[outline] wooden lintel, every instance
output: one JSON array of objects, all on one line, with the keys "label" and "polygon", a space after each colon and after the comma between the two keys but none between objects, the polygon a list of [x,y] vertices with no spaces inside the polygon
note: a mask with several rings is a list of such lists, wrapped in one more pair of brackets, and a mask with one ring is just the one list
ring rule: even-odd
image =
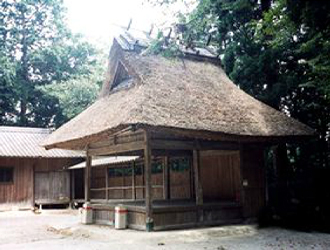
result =
[{"label": "wooden lintel", "polygon": [[145,146],[145,143],[142,141],[136,141],[138,142],[133,142],[120,144],[112,145],[107,146],[98,148],[92,148],[88,149],[88,153],[90,156],[105,155],[116,154],[123,153],[131,151],[143,150]]},{"label": "wooden lintel", "polygon": [[[157,139],[154,139],[150,140],[151,147],[155,150],[192,150],[196,148],[196,144],[194,140],[187,141],[183,140],[177,140]],[[229,142],[209,141],[199,141],[199,148],[203,150],[238,150],[239,148],[239,144],[235,142]]]},{"label": "wooden lintel", "polygon": [[[89,190],[94,191],[98,191],[115,190],[131,190],[132,188],[132,186],[130,185],[128,186],[113,186],[106,188],[105,187],[101,188],[92,188]],[[162,189],[163,187],[163,185],[152,185],[151,187],[154,189]],[[145,186],[135,186],[135,189],[145,189]]]},{"label": "wooden lintel", "polygon": [[153,149],[162,149],[181,150],[186,150],[193,149],[194,147],[194,142],[192,141],[188,141],[170,140],[162,140],[156,139],[154,140],[150,140],[150,145],[151,145]]},{"label": "wooden lintel", "polygon": [[192,155],[192,151],[190,150],[176,150],[164,149],[162,150],[158,149],[154,149],[152,150],[152,154],[154,157],[163,156],[178,156],[182,157],[184,156],[191,157]]}]

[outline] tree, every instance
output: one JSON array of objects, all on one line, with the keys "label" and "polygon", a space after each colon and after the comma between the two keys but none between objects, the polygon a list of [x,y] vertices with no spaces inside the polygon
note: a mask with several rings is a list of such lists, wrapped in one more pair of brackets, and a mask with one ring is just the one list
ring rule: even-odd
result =
[{"label": "tree", "polygon": [[72,34],[66,27],[64,15],[65,11],[61,0],[19,0],[15,1],[5,0],[0,2],[0,89],[0,120],[2,124],[14,124],[24,126],[58,126],[67,119],[62,113],[62,109],[57,98],[41,91],[37,86],[43,86],[51,83],[67,81],[71,78],[89,74],[91,67],[95,62],[93,56],[97,52],[91,45],[83,41],[81,36]]},{"label": "tree", "polygon": [[[222,64],[226,72],[233,81],[249,94],[277,109],[307,124],[316,130],[319,137],[311,151],[313,156],[320,155],[309,161],[313,166],[316,161],[318,166],[328,166],[330,158],[328,143],[330,131],[329,95],[330,85],[329,77],[330,67],[329,51],[330,47],[330,5],[329,1],[295,0],[267,0],[263,1],[249,0],[199,0],[195,10],[188,15],[179,15],[178,23],[181,27],[183,41],[188,46],[204,46],[208,44],[216,48],[222,60]],[[161,4],[170,4],[174,1],[163,0],[156,0]]]},{"label": "tree", "polygon": [[62,113],[66,119],[70,119],[82,112],[85,109],[92,103],[96,100],[101,86],[103,82],[103,74],[104,76],[103,68],[101,62],[95,66],[91,67],[91,73],[88,75],[81,75],[75,76],[67,80],[46,85],[39,88],[45,95],[48,95],[57,99],[62,110]]}]

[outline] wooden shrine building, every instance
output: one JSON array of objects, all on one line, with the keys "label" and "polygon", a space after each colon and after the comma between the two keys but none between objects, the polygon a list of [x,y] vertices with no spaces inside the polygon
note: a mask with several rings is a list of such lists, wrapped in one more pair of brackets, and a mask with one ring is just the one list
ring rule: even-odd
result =
[{"label": "wooden shrine building", "polygon": [[47,151],[40,145],[51,133],[50,129],[35,128],[15,127],[0,126],[0,209],[7,209],[13,207],[29,208],[34,205],[69,204],[70,200],[70,173],[67,169],[70,165],[82,161],[82,153],[68,150],[55,149]]},{"label": "wooden shrine building", "polygon": [[[137,39],[127,32],[114,40],[109,57],[109,69],[99,99],[87,109],[57,130],[49,137],[44,146],[49,149],[60,148],[86,151],[85,186],[85,201],[91,201],[96,221],[111,221],[115,204],[125,204],[128,209],[128,223],[131,228],[144,229],[153,222],[155,230],[239,222],[244,218],[256,217],[261,208],[265,205],[265,182],[264,149],[269,146],[305,138],[312,135],[314,131],[305,125],[262,103],[239,89],[224,73],[216,56],[204,49],[189,50],[182,48],[183,56],[177,59],[168,59],[158,55],[147,55],[146,50],[149,40]],[[113,171],[110,166],[100,174],[91,170],[91,156],[140,156],[133,163],[117,164],[115,169],[122,168],[122,171]]]}]

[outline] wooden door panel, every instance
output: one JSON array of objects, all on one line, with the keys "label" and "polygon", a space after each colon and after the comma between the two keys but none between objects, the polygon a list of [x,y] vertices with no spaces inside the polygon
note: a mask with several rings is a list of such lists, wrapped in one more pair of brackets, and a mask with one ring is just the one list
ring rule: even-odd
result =
[{"label": "wooden door panel", "polygon": [[68,171],[52,171],[50,172],[35,172],[35,199],[37,204],[47,204],[66,203],[70,201],[70,176]]},{"label": "wooden door panel", "polygon": [[200,159],[201,159],[201,179],[204,199],[208,200],[236,200],[238,193],[240,189],[240,166],[239,151],[202,151]]}]

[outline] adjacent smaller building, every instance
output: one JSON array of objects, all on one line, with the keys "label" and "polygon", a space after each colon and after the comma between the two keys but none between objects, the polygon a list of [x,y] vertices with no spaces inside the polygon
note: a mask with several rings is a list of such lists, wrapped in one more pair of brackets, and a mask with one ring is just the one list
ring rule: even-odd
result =
[{"label": "adjacent smaller building", "polygon": [[0,207],[9,207],[13,206],[26,207],[45,204],[67,204],[71,201],[70,172],[66,169],[71,165],[82,161],[81,152],[76,151],[56,149],[47,151],[39,145],[51,134],[51,129],[0,126]]}]

